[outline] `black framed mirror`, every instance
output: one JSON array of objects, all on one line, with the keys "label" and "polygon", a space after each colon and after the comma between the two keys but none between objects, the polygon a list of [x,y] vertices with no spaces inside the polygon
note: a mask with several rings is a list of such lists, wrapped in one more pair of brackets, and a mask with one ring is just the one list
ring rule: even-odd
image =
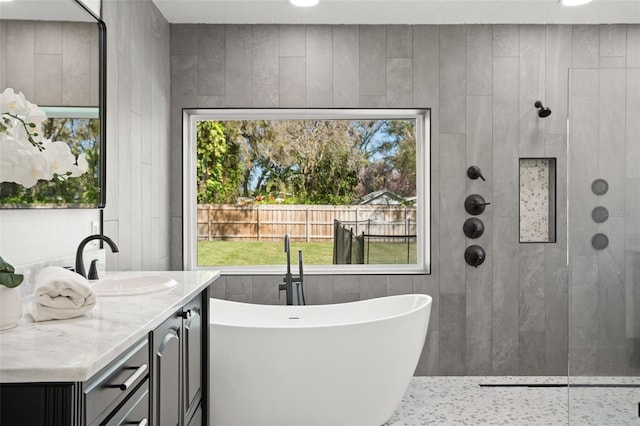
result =
[{"label": "black framed mirror", "polygon": [[[106,200],[106,26],[99,16],[100,0],[15,0],[0,3],[0,111],[0,140],[3,151],[0,155],[0,209],[37,208],[103,208]],[[40,119],[34,120],[19,113],[20,108],[9,110],[8,104],[16,100]],[[26,148],[17,154],[19,143]]]}]

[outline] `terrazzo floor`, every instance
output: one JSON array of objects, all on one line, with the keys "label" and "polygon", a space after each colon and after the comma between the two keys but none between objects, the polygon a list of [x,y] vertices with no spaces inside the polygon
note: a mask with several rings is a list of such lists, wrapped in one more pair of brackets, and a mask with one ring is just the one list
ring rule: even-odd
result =
[{"label": "terrazzo floor", "polygon": [[[600,385],[614,384],[627,386],[640,384],[640,378],[613,378],[571,379],[572,387],[545,387],[539,385],[561,385],[567,383],[567,377],[414,377],[411,382],[398,409],[384,426],[445,425],[477,425],[541,426],[562,425],[597,426],[640,425],[639,409],[640,397],[640,387],[613,387]],[[506,384],[515,385],[531,384],[535,386],[501,386]],[[574,384],[587,384],[592,386],[573,387]],[[480,385],[501,385],[497,386],[484,386]]]}]

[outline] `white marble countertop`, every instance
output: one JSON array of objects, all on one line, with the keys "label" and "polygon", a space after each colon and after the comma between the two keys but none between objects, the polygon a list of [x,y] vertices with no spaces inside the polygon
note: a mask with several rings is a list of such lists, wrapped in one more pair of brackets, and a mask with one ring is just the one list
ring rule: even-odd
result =
[{"label": "white marble countertop", "polygon": [[211,284],[219,275],[218,271],[166,272],[151,272],[136,272],[106,273],[105,277],[142,274],[170,276],[178,282],[177,286],[167,290],[143,295],[106,297],[99,296],[95,307],[83,316],[71,319],[35,322],[31,316],[28,304],[23,305],[23,314],[17,326],[8,330],[0,331],[0,383],[39,382],[84,382],[159,325],[174,312]]}]

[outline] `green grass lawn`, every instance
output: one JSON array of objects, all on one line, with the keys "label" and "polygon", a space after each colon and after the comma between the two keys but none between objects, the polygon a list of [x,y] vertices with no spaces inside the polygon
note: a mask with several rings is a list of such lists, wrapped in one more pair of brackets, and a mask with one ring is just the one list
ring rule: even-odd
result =
[{"label": "green grass lawn", "polygon": [[[284,250],[284,245],[282,241],[270,242],[264,242],[198,241],[198,266],[230,266],[253,265],[284,265],[286,261]],[[312,243],[298,242],[291,242],[291,263],[297,263],[297,251],[302,250],[305,265],[331,265],[333,258],[333,243],[316,242]],[[369,258],[371,264],[407,264],[407,244],[391,243],[379,243],[371,242],[369,246]],[[410,263],[416,263],[416,245],[411,243],[409,257]]]}]

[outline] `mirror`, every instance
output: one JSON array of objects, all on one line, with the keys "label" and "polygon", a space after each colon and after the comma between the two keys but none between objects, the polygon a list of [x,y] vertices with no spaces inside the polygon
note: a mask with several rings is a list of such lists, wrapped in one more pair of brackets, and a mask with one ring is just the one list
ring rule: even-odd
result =
[{"label": "mirror", "polygon": [[[51,152],[47,148],[57,142],[64,142],[73,157],[69,167],[73,168],[73,174],[67,174],[54,166],[56,159],[50,153],[44,156],[51,165],[36,183],[15,183],[9,173],[2,175],[0,186],[0,208],[104,208],[106,196],[105,187],[106,159],[105,155],[106,117],[105,105],[106,59],[106,26],[95,11],[99,9],[99,0],[26,0],[15,0],[0,3],[0,95],[8,88],[23,93],[26,100],[38,106],[47,116],[32,132],[39,131],[37,138],[44,138],[44,152]],[[23,125],[18,121],[0,123],[0,131],[8,135],[7,127]],[[9,158],[7,144],[3,156],[7,162]],[[18,164],[23,157],[16,155],[13,161]]]}]

